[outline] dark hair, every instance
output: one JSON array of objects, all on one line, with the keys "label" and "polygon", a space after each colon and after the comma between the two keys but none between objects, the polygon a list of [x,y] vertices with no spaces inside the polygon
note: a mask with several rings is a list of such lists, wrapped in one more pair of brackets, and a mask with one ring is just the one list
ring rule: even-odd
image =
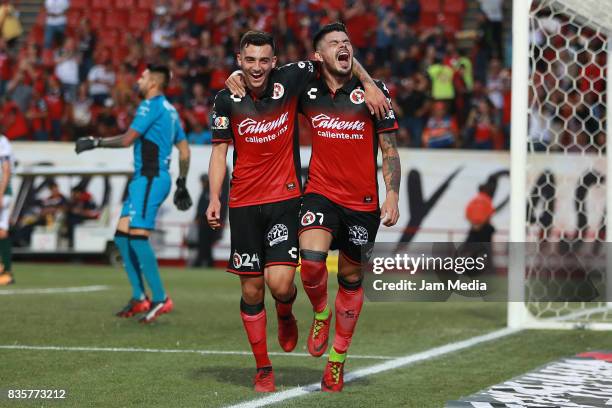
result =
[{"label": "dark hair", "polygon": [[326,34],[333,32],[343,32],[349,35],[344,24],[340,22],[335,22],[326,25],[320,28],[318,32],[314,35],[313,40],[313,49],[316,50],[319,43]]},{"label": "dark hair", "polygon": [[164,81],[161,88],[165,88],[169,83],[171,78],[171,74],[170,70],[166,65],[158,64],[149,64],[147,67],[150,73],[160,74],[163,75]]},{"label": "dark hair", "polygon": [[241,37],[240,44],[240,51],[249,45],[261,46],[266,45],[270,45],[274,54],[275,50],[275,45],[274,40],[271,34],[265,32],[252,30],[247,32]]}]

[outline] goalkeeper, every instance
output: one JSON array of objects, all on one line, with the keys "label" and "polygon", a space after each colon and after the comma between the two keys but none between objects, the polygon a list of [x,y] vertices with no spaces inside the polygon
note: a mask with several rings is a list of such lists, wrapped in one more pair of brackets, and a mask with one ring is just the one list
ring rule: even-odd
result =
[{"label": "goalkeeper", "polygon": [[[179,150],[179,176],[176,182],[176,191],[174,195],[174,202],[178,209],[184,211],[191,207],[192,202],[186,187],[186,178],[189,168],[190,150],[176,110],[166,99],[163,92],[170,79],[170,70],[162,65],[148,66],[137,82],[141,95],[144,99],[139,106],[134,119],[129,129],[125,134],[103,139],[90,136],[77,139],[75,150],[77,154],[96,148],[123,148],[134,144],[134,175],[128,186],[128,195],[125,201],[118,224],[115,239],[115,243],[121,254],[132,289],[132,297],[126,306],[116,314],[120,317],[130,317],[143,312],[140,322],[149,323],[162,314],[170,312],[173,308],[173,303],[166,293],[160,277],[156,257],[149,240],[151,232],[155,227],[155,221],[158,210],[170,192],[171,180],[169,169],[172,147],[173,143]],[[152,293],[151,300],[146,296],[144,286],[143,275]]]}]

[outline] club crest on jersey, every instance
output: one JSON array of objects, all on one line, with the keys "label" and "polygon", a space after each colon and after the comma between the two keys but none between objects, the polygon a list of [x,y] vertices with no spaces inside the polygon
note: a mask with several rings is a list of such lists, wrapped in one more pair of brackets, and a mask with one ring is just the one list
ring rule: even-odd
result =
[{"label": "club crest on jersey", "polygon": [[287,241],[288,237],[288,228],[283,224],[277,224],[272,227],[272,229],[268,232],[267,237],[270,247],[271,247],[284,241]]},{"label": "club crest on jersey", "polygon": [[358,88],[359,89],[354,89],[350,94],[350,99],[352,103],[356,104],[360,104],[364,102],[365,98],[365,94],[363,90]]},{"label": "club crest on jersey", "polygon": [[368,232],[363,226],[354,225],[349,228],[349,241],[354,244],[360,246],[366,244],[368,241]]},{"label": "club crest on jersey", "polygon": [[229,117],[219,116],[214,118],[213,127],[214,130],[223,130],[228,129],[229,125]]},{"label": "club crest on jersey", "polygon": [[282,84],[278,83],[274,83],[273,88],[273,93],[272,98],[275,99],[280,99],[284,94],[284,88]]},{"label": "club crest on jersey", "polygon": [[301,221],[301,225],[303,226],[307,226],[312,224],[315,222],[316,218],[314,213],[310,211],[308,211],[302,216]]},{"label": "club crest on jersey", "polygon": [[242,265],[242,258],[240,254],[236,252],[235,252],[232,257],[232,262],[235,269],[240,269]]}]

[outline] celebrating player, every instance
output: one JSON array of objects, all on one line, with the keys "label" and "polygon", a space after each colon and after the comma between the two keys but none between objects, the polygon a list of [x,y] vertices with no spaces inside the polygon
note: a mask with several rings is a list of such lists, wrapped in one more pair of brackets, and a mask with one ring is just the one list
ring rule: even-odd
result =
[{"label": "celebrating player", "polygon": [[[145,313],[139,320],[145,324],[154,321],[159,315],[170,312],[173,308],[173,302],[166,294],[159,272],[156,257],[149,240],[150,233],[155,227],[155,220],[159,208],[169,193],[171,186],[169,170],[171,150],[173,144],[179,149],[179,176],[176,182],[177,189],[174,195],[174,202],[179,210],[185,211],[193,204],[186,188],[186,178],[189,170],[190,150],[176,110],[165,98],[164,91],[170,80],[171,75],[169,69],[162,65],[150,65],[142,74],[138,81],[138,88],[144,99],[139,106],[135,117],[129,129],[125,134],[108,138],[83,137],[77,140],[75,149],[77,153],[100,147],[109,148],[122,148],[134,144],[134,176],[128,187],[128,196],[124,203],[115,238],[115,242],[121,254],[132,289],[132,297],[128,304],[116,315],[120,317],[130,317],[136,314]],[[145,293],[143,274],[152,293],[151,302]]]},{"label": "celebrating player", "polygon": [[11,269],[11,242],[9,236],[9,222],[10,208],[12,193],[11,180],[14,162],[13,154],[10,142],[6,136],[0,135],[0,235],[0,258],[1,262],[0,277],[0,286],[11,284],[15,282]]},{"label": "celebrating player", "polygon": [[[353,50],[344,25],[340,23],[332,23],[321,28],[314,38],[315,59],[321,62],[321,76],[308,84],[300,99],[301,109],[309,121],[313,132],[312,151],[308,177],[300,215],[299,240],[301,259],[301,277],[304,288],[313,306],[314,318],[308,339],[308,351],[315,356],[321,356],[327,348],[332,312],[328,306],[326,257],[331,246],[340,250],[338,280],[339,286],[335,302],[336,319],[335,336],[321,384],[323,391],[341,391],[343,387],[343,373],[345,359],[363,303],[361,260],[361,246],[375,240],[381,217],[385,226],[393,226],[399,218],[398,199],[401,172],[395,137],[398,125],[392,110],[378,120],[365,105],[363,85],[352,73]],[[383,159],[383,173],[386,186],[386,198],[379,210],[377,182],[377,143],[381,147]],[[385,84],[375,82],[389,99]]]},{"label": "celebrating player", "polygon": [[[305,84],[316,77],[315,66],[310,62],[299,62],[275,69],[276,59],[273,39],[268,33],[250,31],[242,37],[237,57],[246,85],[246,90],[231,93],[227,88],[216,95],[213,111],[213,150],[211,155],[209,172],[210,188],[210,204],[206,215],[211,228],[219,228],[221,185],[225,175],[228,142],[234,143],[234,167],[229,200],[229,215],[231,235],[231,255],[228,271],[240,276],[242,295],[240,304],[241,316],[256,362],[255,391],[268,392],[275,390],[274,375],[267,351],[266,330],[266,312],[264,306],[264,289],[266,284],[275,300],[278,323],[278,339],[283,350],[290,352],[295,348],[298,335],[296,321],[291,310],[297,291],[293,281],[298,258],[297,224],[301,192],[300,167],[297,132],[297,102]],[[373,85],[370,90],[380,91]]]}]

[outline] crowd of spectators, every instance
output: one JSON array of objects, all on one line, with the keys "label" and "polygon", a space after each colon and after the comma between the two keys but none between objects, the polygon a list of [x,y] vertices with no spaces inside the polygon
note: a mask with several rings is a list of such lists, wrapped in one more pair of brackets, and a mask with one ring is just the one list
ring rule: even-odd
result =
[{"label": "crowd of spectators", "polygon": [[[276,40],[279,65],[312,56],[311,37],[321,25],[338,20],[346,23],[357,57],[373,77],[384,81],[392,95],[400,123],[399,145],[415,147],[453,147],[487,149],[508,148],[510,111],[510,73],[503,61],[501,0],[483,0],[477,28],[467,35],[446,24],[444,14],[436,15],[437,21],[428,27],[421,24],[422,10],[420,0],[284,0],[274,1],[218,0],[162,0],[154,2],[150,28],[141,35],[120,35],[126,53],[120,57],[100,39],[108,33],[95,28],[86,17],[72,26],[65,20],[70,8],[69,0],[46,0],[45,40],[39,43],[25,41],[18,51],[0,39],[0,125],[11,140],[71,140],[87,134],[110,136],[126,130],[139,100],[134,88],[135,81],[148,62],[161,61],[168,62],[174,74],[166,95],[178,108],[190,142],[196,144],[211,143],[209,114],[215,93],[224,87],[224,81],[235,68],[235,56],[241,34],[250,29],[272,32]],[[309,144],[309,128],[302,123],[302,144]],[[459,48],[464,44],[473,44],[467,48]],[[471,40],[461,40],[471,34]]]}]

